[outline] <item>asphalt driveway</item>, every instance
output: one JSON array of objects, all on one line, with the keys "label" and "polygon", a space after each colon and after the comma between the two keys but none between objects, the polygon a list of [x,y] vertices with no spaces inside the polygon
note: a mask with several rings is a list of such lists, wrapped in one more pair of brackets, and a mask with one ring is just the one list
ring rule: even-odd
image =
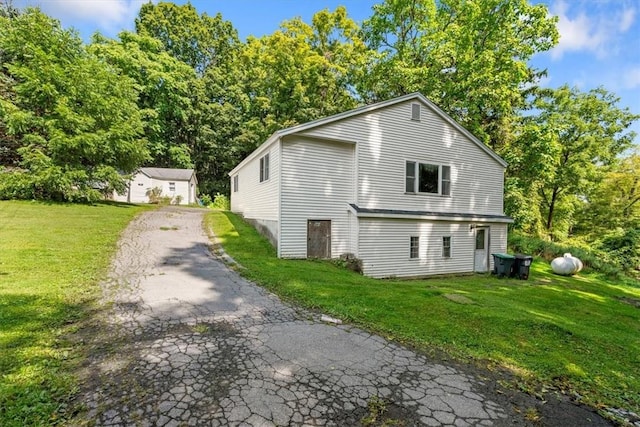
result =
[{"label": "asphalt driveway", "polygon": [[[122,238],[109,281],[104,284],[105,321],[86,344],[93,346],[92,356],[85,368],[85,385],[82,399],[86,407],[85,422],[98,425],[176,426],[189,425],[223,426],[230,425],[273,426],[302,425],[379,425],[385,420],[407,426],[416,425],[523,425],[528,423],[526,409],[488,382],[486,376],[448,363],[432,361],[420,354],[354,327],[321,322],[320,315],[285,304],[272,294],[242,278],[211,254],[208,239],[202,228],[203,210],[170,207],[145,213],[129,225]],[[545,419],[547,425],[602,425],[604,421],[581,408],[573,423],[561,419]]]}]

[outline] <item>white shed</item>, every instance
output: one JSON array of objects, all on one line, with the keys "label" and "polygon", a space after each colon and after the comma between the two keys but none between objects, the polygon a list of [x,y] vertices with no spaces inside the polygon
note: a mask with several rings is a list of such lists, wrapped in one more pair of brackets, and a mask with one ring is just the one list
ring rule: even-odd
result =
[{"label": "white shed", "polygon": [[349,252],[363,261],[364,274],[374,277],[404,277],[487,271],[492,268],[491,252],[506,252],[508,223],[513,221],[503,213],[503,184],[506,162],[421,94],[414,93],[278,131],[231,171],[231,210],[242,215],[268,236],[277,249],[278,256],[286,258],[334,258]]},{"label": "white shed", "polygon": [[125,194],[114,193],[114,200],[118,201],[134,203],[149,203],[148,191],[154,188],[159,188],[161,197],[170,197],[175,204],[179,198],[179,204],[190,204],[196,202],[196,195],[197,179],[194,169],[180,169],[164,168],[146,167],[138,170],[132,177],[127,187]]}]

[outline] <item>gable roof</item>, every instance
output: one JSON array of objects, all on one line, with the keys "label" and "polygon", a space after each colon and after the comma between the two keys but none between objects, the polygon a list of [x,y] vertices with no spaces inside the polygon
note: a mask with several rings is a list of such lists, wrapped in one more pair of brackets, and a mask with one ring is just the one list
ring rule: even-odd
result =
[{"label": "gable roof", "polygon": [[163,180],[189,181],[193,177],[195,173],[194,169],[182,169],[164,168],[148,167],[140,168],[140,172],[151,178]]},{"label": "gable roof", "polygon": [[265,148],[281,138],[285,136],[301,132],[328,124],[354,116],[366,113],[411,100],[415,100],[419,101],[460,132],[479,147],[502,166],[506,168],[507,164],[502,158],[441,109],[419,92],[415,92],[388,100],[363,106],[330,116],[276,131],[262,144],[234,168],[229,172],[229,176],[233,174],[242,166],[254,158]]}]

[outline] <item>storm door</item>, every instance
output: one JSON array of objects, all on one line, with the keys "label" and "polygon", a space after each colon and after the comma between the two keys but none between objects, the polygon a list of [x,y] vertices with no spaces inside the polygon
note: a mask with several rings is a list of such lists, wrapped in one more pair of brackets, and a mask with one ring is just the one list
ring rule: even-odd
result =
[{"label": "storm door", "polygon": [[474,266],[474,272],[487,272],[489,268],[489,227],[479,227],[475,229],[476,234],[475,237]]}]

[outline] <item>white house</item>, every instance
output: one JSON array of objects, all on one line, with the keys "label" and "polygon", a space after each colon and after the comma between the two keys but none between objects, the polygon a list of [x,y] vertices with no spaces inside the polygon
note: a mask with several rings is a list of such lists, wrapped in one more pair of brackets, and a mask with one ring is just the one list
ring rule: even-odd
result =
[{"label": "white house", "polygon": [[118,201],[134,203],[149,203],[148,191],[154,188],[160,188],[161,192],[160,197],[168,196],[175,202],[179,197],[180,201],[179,204],[190,204],[196,202],[196,191],[197,181],[194,169],[181,169],[163,168],[145,167],[138,170],[132,177],[129,183],[125,194],[114,193],[114,200]]},{"label": "white house", "polygon": [[231,171],[231,210],[242,215],[268,236],[277,249],[278,256],[285,258],[334,258],[350,252],[363,261],[364,274],[374,277],[405,277],[488,271],[493,267],[491,253],[507,251],[507,224],[513,221],[503,213],[504,160],[422,95],[415,93],[363,107],[275,132],[272,136]]}]

